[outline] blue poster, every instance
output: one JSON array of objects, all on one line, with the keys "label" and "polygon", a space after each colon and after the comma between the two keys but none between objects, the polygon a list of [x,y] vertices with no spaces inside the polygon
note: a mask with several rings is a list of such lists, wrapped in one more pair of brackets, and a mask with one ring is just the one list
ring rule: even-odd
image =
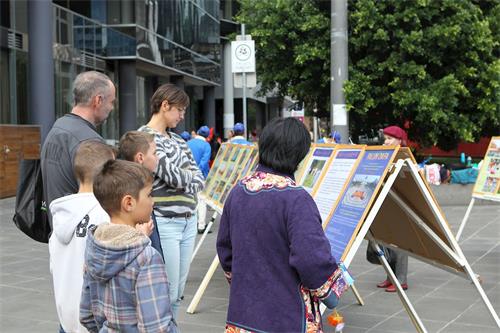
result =
[{"label": "blue poster", "polygon": [[325,233],[330,242],[332,254],[338,262],[343,256],[346,248],[353,236],[355,231],[367,208],[389,163],[392,159],[395,150],[367,150],[358,165],[355,172],[348,185],[325,230]]}]

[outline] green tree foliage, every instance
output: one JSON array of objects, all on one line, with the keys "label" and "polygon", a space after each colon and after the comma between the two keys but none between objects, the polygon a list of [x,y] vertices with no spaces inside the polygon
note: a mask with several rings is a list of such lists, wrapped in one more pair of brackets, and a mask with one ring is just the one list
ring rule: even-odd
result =
[{"label": "green tree foliage", "polygon": [[[459,141],[473,141],[484,135],[498,134],[500,126],[500,62],[499,58],[500,16],[500,0],[407,0],[358,0],[349,2],[349,81],[345,84],[345,89],[353,137],[390,124],[409,125],[410,138],[424,145],[435,144],[445,149],[453,148]],[[257,43],[257,72],[264,91],[272,91],[276,86],[280,95],[290,95],[305,102],[309,109],[314,102],[327,110],[329,98],[330,54],[330,1],[301,0],[242,0],[239,20],[247,24]]]},{"label": "green tree foliage", "polygon": [[307,110],[311,110],[315,103],[318,103],[318,108],[323,109],[325,117],[328,113],[329,88],[330,48],[329,29],[330,25],[328,1],[304,0],[241,0],[241,10],[237,20],[248,25],[248,31],[256,41],[257,77],[262,87],[261,92],[276,91],[280,97],[289,96],[304,102]]}]

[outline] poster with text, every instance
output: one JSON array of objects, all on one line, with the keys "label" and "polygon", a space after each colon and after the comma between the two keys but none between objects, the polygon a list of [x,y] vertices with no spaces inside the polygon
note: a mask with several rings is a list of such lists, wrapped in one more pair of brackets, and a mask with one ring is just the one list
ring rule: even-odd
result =
[{"label": "poster with text", "polygon": [[318,186],[313,191],[312,197],[316,203],[322,219],[324,223],[328,221],[328,217],[332,214],[340,195],[345,187],[353,172],[360,156],[364,148],[351,149],[353,148],[338,148],[335,152],[332,160],[328,166],[323,178],[320,181]]},{"label": "poster with text", "polygon": [[484,157],[473,191],[473,196],[477,198],[485,199],[489,200],[500,201],[500,136],[496,136],[491,139],[488,149]]},{"label": "poster with text", "polygon": [[388,148],[379,146],[367,148],[364,152],[349,183],[343,192],[339,202],[328,222],[325,229],[325,233],[330,243],[332,254],[337,261],[343,260],[351,245],[368,211],[371,204],[379,190],[380,186],[389,166],[394,158],[396,150],[393,148]]}]

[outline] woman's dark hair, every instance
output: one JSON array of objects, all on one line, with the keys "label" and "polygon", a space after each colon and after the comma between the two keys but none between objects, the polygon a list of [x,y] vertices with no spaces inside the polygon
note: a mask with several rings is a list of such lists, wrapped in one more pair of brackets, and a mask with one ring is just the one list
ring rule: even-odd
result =
[{"label": "woman's dark hair", "polygon": [[276,118],[264,127],[259,139],[259,163],[278,172],[291,175],[295,172],[299,164],[309,151],[311,142],[310,135],[303,123],[294,118]]},{"label": "woman's dark hair", "polygon": [[152,115],[158,113],[163,102],[166,101],[171,105],[185,107],[189,107],[189,97],[185,91],[173,84],[169,83],[160,86],[155,92],[152,97],[150,101],[151,113]]}]

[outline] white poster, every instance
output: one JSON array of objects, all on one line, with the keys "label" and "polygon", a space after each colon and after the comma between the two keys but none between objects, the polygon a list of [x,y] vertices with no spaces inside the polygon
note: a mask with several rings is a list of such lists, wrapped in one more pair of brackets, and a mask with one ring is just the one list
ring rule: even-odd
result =
[{"label": "white poster", "polygon": [[327,219],[343,188],[353,170],[356,163],[361,153],[362,149],[347,149],[345,150],[339,150],[327,170],[322,182],[313,197],[316,203],[323,221]]}]

